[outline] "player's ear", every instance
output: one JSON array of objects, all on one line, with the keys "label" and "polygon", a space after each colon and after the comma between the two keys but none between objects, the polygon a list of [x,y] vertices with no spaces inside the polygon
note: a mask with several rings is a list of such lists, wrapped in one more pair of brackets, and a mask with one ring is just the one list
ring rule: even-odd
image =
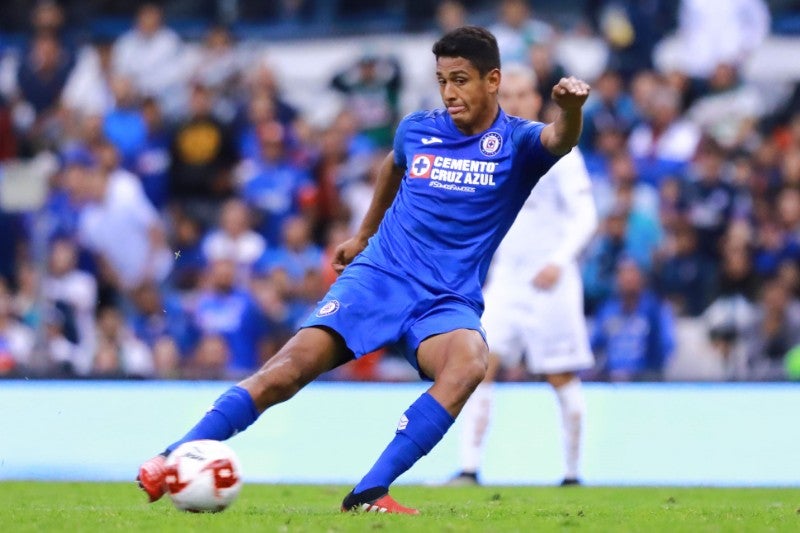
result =
[{"label": "player's ear", "polygon": [[485,77],[488,87],[490,93],[494,94],[498,93],[501,81],[501,73],[499,69],[495,68],[488,72]]}]

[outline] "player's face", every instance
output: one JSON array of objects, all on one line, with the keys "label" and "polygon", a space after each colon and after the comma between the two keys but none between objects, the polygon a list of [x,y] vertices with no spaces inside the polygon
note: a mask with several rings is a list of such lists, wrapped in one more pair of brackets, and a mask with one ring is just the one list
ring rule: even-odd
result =
[{"label": "player's face", "polygon": [[507,114],[530,120],[537,120],[541,105],[541,99],[534,87],[526,77],[517,75],[505,76],[501,85],[499,95],[499,101],[500,105]]},{"label": "player's face", "polygon": [[459,57],[439,57],[437,61],[437,68],[436,73],[443,102],[455,124],[462,132],[468,135],[476,134],[489,128],[496,117],[497,109],[497,93],[500,83],[500,73],[497,68],[482,76],[469,60]]}]

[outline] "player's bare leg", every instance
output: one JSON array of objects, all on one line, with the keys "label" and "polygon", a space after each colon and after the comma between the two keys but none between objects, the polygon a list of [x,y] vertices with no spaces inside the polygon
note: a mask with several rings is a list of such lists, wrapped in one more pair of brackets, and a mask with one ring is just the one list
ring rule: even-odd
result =
[{"label": "player's bare leg", "polygon": [[338,335],[325,329],[317,327],[309,327],[299,331],[271,358],[254,374],[242,381],[239,385],[250,393],[257,408],[261,412],[276,404],[286,401],[296,394],[299,390],[322,374],[352,359],[352,355]]},{"label": "player's bare leg", "polygon": [[585,402],[580,380],[572,371],[562,373],[550,374],[545,377],[556,393],[561,413],[565,471],[562,486],[575,485],[580,484],[579,466],[583,419],[585,412]]},{"label": "player's bare leg", "polygon": [[437,444],[449,428],[478,384],[485,378],[488,350],[484,341],[477,331],[460,329],[431,337],[422,342],[417,351],[417,358],[421,371],[435,380],[433,386],[410,406],[402,417],[395,436],[371,470],[344,500],[342,510],[362,509],[367,511],[413,514],[417,514],[416,510],[400,506],[387,494],[390,484]]},{"label": "player's bare leg", "polygon": [[255,373],[224,393],[198,423],[183,438],[169,446],[165,451],[142,464],[137,477],[140,487],[147,493],[151,503],[157,500],[164,494],[165,458],[168,453],[184,442],[202,439],[225,440],[249,427],[267,408],[289,399],[303,387],[321,374],[350,360],[352,356],[339,335],[325,329],[312,327],[302,329],[294,336],[268,361]]},{"label": "player's bare leg", "polygon": [[461,412],[460,453],[461,471],[447,483],[451,486],[475,485],[479,483],[478,478],[484,441],[491,417],[494,393],[493,388],[500,366],[500,358],[495,354],[489,354],[486,376],[473,393]]}]

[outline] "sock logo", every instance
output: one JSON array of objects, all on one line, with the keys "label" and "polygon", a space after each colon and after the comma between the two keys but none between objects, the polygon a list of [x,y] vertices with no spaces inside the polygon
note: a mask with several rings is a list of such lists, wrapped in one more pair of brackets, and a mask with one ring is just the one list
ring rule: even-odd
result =
[{"label": "sock logo", "polygon": [[398,422],[397,431],[401,431],[405,430],[409,422],[408,417],[404,414],[403,414]]}]

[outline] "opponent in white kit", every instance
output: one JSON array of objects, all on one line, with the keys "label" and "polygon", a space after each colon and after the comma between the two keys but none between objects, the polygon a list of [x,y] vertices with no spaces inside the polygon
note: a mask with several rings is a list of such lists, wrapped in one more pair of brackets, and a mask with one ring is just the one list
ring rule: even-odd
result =
[{"label": "opponent in white kit", "polygon": [[[579,150],[575,147],[543,176],[532,192],[496,253],[484,291],[485,309],[482,319],[491,355],[486,378],[473,394],[462,412],[461,453],[461,472],[450,484],[477,484],[483,442],[491,413],[493,394],[491,383],[501,365],[507,368],[517,366],[524,355],[528,370],[534,374],[543,375],[553,387],[561,410],[565,467],[563,485],[578,484],[581,435],[585,406],[581,383],[575,372],[593,367],[583,308],[582,284],[577,259],[594,234],[598,222],[588,173]],[[542,101],[536,90],[535,76],[527,67],[506,68],[500,91],[500,103],[505,113],[536,121]]]}]

